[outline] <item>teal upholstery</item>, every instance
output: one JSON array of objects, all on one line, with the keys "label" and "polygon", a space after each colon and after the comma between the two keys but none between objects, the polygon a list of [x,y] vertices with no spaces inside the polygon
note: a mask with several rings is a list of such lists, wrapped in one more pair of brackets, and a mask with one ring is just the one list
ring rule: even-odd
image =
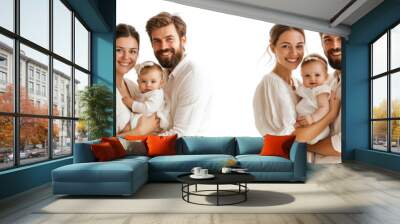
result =
[{"label": "teal upholstery", "polygon": [[235,139],[232,137],[198,137],[192,136],[190,137],[182,137],[181,147],[178,147],[177,154],[194,155],[199,154],[220,154],[235,155]]},{"label": "teal upholstery", "polygon": [[261,137],[237,137],[236,140],[237,142],[236,155],[253,154],[258,154],[260,153],[263,146],[263,138]]},{"label": "teal upholstery", "polygon": [[236,156],[237,161],[238,159],[239,166],[243,168],[247,168],[249,172],[292,172],[293,168],[293,163],[289,160],[285,158],[276,156],[262,156],[255,154],[251,155],[251,154],[247,155],[240,155]]},{"label": "teal upholstery", "polygon": [[165,156],[161,156],[155,157],[149,160],[149,175],[150,181],[176,181],[176,177],[177,175],[190,172],[193,167],[200,167],[205,168],[209,170],[209,172],[216,172],[220,171],[222,167],[226,164],[228,160],[234,160],[235,158],[230,155],[224,155],[211,154],[207,155],[181,155]]},{"label": "teal upholstery", "polygon": [[91,150],[91,145],[100,143],[100,140],[93,140],[95,141],[91,141],[82,143],[75,144],[74,151],[73,163],[91,162],[95,162],[96,160]]},{"label": "teal upholstery", "polygon": [[306,178],[306,144],[294,142],[290,151],[290,159],[272,156],[260,156],[259,153],[263,143],[263,137],[184,137],[178,139],[176,145],[177,155],[161,156],[150,158],[146,156],[129,156],[117,160],[105,162],[95,162],[90,145],[99,141],[80,143],[75,144],[74,159],[74,164],[69,165],[55,169],[52,173],[54,194],[87,195],[130,195],[134,193],[148,181],[176,181],[176,177],[181,174],[190,172],[192,168],[197,166],[209,169],[210,172],[218,172],[226,165],[228,160],[236,159],[241,167],[245,168],[256,177],[256,181],[268,182],[273,181],[288,181],[292,182],[299,181],[304,182]]},{"label": "teal upholstery", "polygon": [[53,185],[53,193],[56,194],[83,195],[130,195],[136,192],[148,179],[148,167],[147,160],[143,158],[129,158],[131,159],[126,159],[104,162],[79,163],[67,165],[56,169],[52,171]]}]

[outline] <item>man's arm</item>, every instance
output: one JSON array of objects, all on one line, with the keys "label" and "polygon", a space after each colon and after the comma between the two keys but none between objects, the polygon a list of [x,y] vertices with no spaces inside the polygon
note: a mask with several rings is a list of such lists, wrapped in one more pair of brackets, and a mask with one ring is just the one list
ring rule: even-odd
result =
[{"label": "man's arm", "polygon": [[325,138],[322,140],[316,143],[317,144],[309,145],[307,147],[307,151],[313,152],[326,156],[340,156],[341,154],[341,153],[335,150],[332,144],[331,137],[330,135],[329,137]]}]

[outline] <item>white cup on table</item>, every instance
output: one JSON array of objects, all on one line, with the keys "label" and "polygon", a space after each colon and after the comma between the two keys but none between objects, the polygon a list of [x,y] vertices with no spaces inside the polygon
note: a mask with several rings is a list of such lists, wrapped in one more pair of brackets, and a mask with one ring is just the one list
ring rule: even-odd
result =
[{"label": "white cup on table", "polygon": [[208,174],[208,169],[201,169],[200,172],[200,176],[207,176]]},{"label": "white cup on table", "polygon": [[195,175],[198,176],[202,175],[201,174],[202,167],[196,167],[192,168],[191,172]]}]

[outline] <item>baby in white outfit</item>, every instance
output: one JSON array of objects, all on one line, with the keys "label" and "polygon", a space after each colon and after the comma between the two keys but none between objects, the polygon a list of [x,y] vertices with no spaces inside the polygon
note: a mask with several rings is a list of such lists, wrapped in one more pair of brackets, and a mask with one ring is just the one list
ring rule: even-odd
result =
[{"label": "baby in white outfit", "polygon": [[[329,111],[329,100],[331,92],[331,88],[327,83],[328,78],[327,63],[323,57],[317,54],[311,54],[305,57],[301,65],[301,75],[303,80],[303,84],[299,86],[296,90],[297,95],[301,97],[301,99],[296,106],[296,110],[298,115],[297,122],[297,126],[308,126],[322,119]],[[329,127],[326,127],[316,138],[306,143],[310,144],[314,144],[328,136],[330,132]]]},{"label": "baby in white outfit", "polygon": [[131,121],[131,129],[135,128],[141,116],[149,116],[155,113],[160,120],[160,128],[166,131],[169,127],[169,110],[164,98],[164,93],[161,87],[162,87],[164,81],[163,76],[163,71],[161,67],[157,64],[151,61],[147,61],[139,65],[138,72],[138,83],[141,94],[135,97],[133,101],[125,100],[123,99],[124,103],[132,110]]}]

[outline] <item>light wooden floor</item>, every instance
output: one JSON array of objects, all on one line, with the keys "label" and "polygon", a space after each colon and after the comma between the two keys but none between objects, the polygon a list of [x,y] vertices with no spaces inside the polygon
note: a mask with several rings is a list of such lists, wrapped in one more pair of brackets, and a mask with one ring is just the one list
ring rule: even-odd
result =
[{"label": "light wooden floor", "polygon": [[335,193],[346,201],[361,201],[367,204],[360,213],[352,214],[149,214],[36,214],[32,212],[38,208],[54,200],[49,184],[7,199],[0,202],[0,223],[54,224],[74,223],[91,224],[151,224],[187,224],[219,224],[223,223],[234,224],[244,223],[248,224],[271,223],[302,223],[306,224],[321,223],[359,223],[400,224],[400,173],[394,173],[357,163],[347,163],[335,165],[319,165],[311,167],[308,176],[308,183],[316,183]]}]

